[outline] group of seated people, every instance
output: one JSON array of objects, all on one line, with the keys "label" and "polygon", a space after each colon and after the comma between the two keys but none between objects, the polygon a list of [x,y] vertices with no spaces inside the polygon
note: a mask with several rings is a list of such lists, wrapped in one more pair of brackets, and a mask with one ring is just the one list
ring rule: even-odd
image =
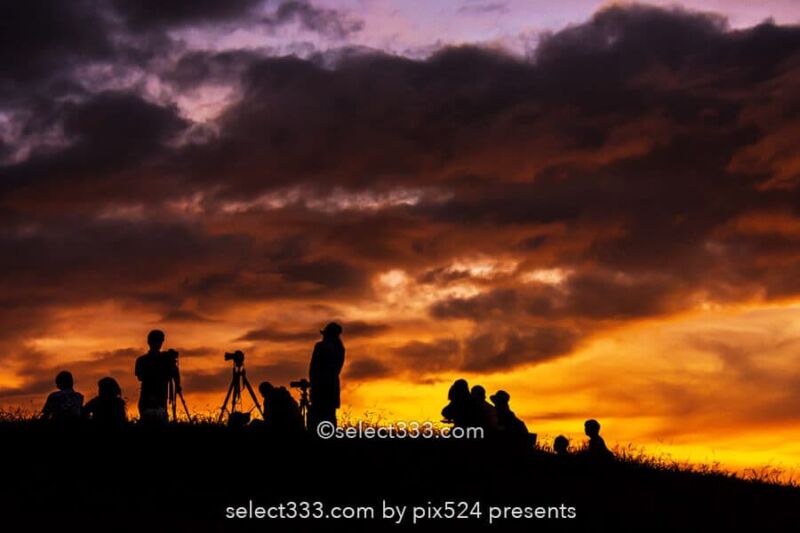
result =
[{"label": "group of seated people", "polygon": [[116,380],[110,377],[104,377],[98,381],[98,394],[84,405],[84,398],[82,394],[74,390],[74,380],[72,374],[67,371],[62,371],[56,377],[55,381],[58,390],[50,394],[47,399],[42,411],[42,417],[46,420],[57,422],[68,422],[78,420],[87,420],[99,426],[106,427],[115,427],[124,425],[127,421],[125,402],[122,398],[122,391]]},{"label": "group of seated people", "polygon": [[509,406],[510,396],[506,391],[500,390],[490,397],[491,403],[487,402],[485,388],[478,384],[470,389],[466,379],[457,379],[450,388],[448,394],[449,403],[442,409],[442,415],[445,422],[452,423],[454,427],[481,427],[487,436],[501,436],[526,442],[529,438],[529,432],[524,422],[516,416]]},{"label": "group of seated people", "polygon": [[[590,419],[584,422],[584,432],[589,439],[585,446],[579,452],[596,459],[608,459],[613,457],[613,453],[608,449],[603,438],[599,435],[600,429],[600,425],[598,421],[594,419]],[[570,448],[569,439],[563,435],[559,435],[554,439],[553,446],[553,451],[560,456],[565,456],[570,454]]]},{"label": "group of seated people", "polygon": [[[453,383],[448,392],[449,403],[441,410],[444,422],[450,423],[455,427],[481,427],[487,437],[502,437],[522,443],[528,443],[534,439],[528,431],[526,424],[516,416],[509,406],[510,396],[505,390],[499,390],[490,397],[491,403],[486,401],[486,392],[484,386],[476,385],[470,389],[467,380],[459,379]],[[603,439],[599,434],[601,425],[595,419],[585,421],[584,430],[589,440],[582,452],[597,458],[612,457],[612,453],[607,447]],[[569,441],[563,434],[554,439],[553,450],[560,456],[570,454]]]}]

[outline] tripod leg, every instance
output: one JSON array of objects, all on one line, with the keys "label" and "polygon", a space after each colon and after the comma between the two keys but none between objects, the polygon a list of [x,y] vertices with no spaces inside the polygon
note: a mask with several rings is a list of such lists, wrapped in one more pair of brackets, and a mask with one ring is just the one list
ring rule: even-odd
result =
[{"label": "tripod leg", "polygon": [[171,408],[172,414],[172,421],[177,422],[176,411],[175,385],[173,380],[168,381],[168,402]]},{"label": "tripod leg", "polygon": [[264,419],[264,414],[261,406],[258,400],[250,383],[245,374],[243,374],[242,377],[244,383],[258,411],[261,415]]},{"label": "tripod leg", "polygon": [[179,396],[186,415],[188,419],[191,423],[192,419],[190,414],[182,392],[181,392],[177,394]]},{"label": "tripod leg", "polygon": [[237,373],[233,387],[233,392],[231,406],[231,412],[235,412],[237,410],[237,406],[241,407],[241,377]]},{"label": "tripod leg", "polygon": [[[235,381],[232,381],[229,387],[224,401],[222,405],[218,419],[218,424],[221,423],[229,400],[233,391],[234,387]],[[234,378],[235,380],[235,375]]]}]

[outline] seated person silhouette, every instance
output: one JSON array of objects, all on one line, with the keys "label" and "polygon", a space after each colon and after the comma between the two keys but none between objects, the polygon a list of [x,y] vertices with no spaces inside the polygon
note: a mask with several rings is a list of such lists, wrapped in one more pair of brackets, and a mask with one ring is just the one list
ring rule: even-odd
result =
[{"label": "seated person silhouette", "polygon": [[71,373],[67,371],[60,371],[55,378],[55,383],[58,390],[52,393],[47,397],[46,402],[42,410],[42,419],[58,422],[72,422],[80,419],[83,402],[83,395],[73,390],[74,382],[73,377]]},{"label": "seated person silhouette", "polygon": [[529,433],[526,424],[516,416],[509,406],[510,396],[505,390],[500,390],[490,397],[495,409],[499,428],[503,436],[512,439],[517,439],[523,442],[527,442]]},{"label": "seated person silhouette", "polygon": [[111,428],[124,426],[127,421],[125,402],[121,396],[122,391],[116,380],[110,377],[104,377],[98,381],[98,395],[87,403],[83,409],[83,417],[88,420],[98,427],[107,428]]},{"label": "seated person silhouette", "polygon": [[275,387],[266,381],[259,384],[259,391],[263,397],[264,415],[263,425],[266,430],[274,434],[284,436],[296,436],[304,431],[304,425],[298,404],[285,387]]},{"label": "seated person silhouette", "polygon": [[445,422],[451,423],[456,427],[471,427],[475,425],[475,406],[470,393],[467,381],[463,379],[457,379],[451,386],[448,392],[448,398],[449,402],[442,410],[442,415]]},{"label": "seated person silhouette", "polygon": [[162,352],[161,348],[165,339],[165,334],[159,330],[153,330],[148,335],[147,340],[150,350],[136,360],[135,373],[141,384],[138,406],[141,422],[146,423],[162,424],[168,421],[167,407],[168,389],[170,381],[174,381],[176,394],[181,392],[180,377],[177,362],[177,352],[170,351]]},{"label": "seated person silhouette", "polygon": [[553,449],[557,455],[561,456],[565,456],[569,455],[569,441],[564,435],[558,435],[554,440]]},{"label": "seated person silhouette", "polygon": [[496,408],[491,404],[486,401],[486,392],[484,386],[477,385],[472,388],[470,393],[475,410],[477,425],[483,428],[486,432],[493,433],[499,431],[498,414]]},{"label": "seated person silhouette", "polygon": [[603,438],[599,435],[600,429],[600,425],[598,421],[594,419],[589,419],[584,423],[585,433],[589,438],[589,441],[585,451],[587,456],[598,459],[608,459],[613,457],[612,453],[607,447]]}]

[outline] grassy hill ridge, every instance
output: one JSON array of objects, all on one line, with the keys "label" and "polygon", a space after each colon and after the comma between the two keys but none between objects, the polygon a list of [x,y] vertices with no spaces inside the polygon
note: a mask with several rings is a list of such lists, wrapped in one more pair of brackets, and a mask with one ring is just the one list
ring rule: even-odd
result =
[{"label": "grassy hill ridge", "polygon": [[[400,440],[282,440],[252,429],[236,430],[210,424],[180,424],[153,431],[133,425],[112,433],[83,428],[58,428],[33,421],[0,421],[0,436],[6,460],[2,502],[4,520],[35,526],[58,525],[79,531],[163,531],[301,531],[308,530],[511,531],[701,531],[793,531],[800,511],[800,488],[755,480],[742,480],[712,469],[690,472],[665,463],[634,458],[599,464],[581,456],[559,457],[549,453],[482,441]],[[322,508],[323,518],[228,518],[232,509],[273,508],[288,502],[308,503],[312,509]],[[374,515],[342,520],[330,516],[333,507],[373,509]],[[383,515],[385,505],[405,507],[407,515],[399,524]],[[453,510],[470,509],[479,511],[461,518],[449,517],[448,502]],[[574,517],[557,516],[555,509],[573,509]],[[426,514],[411,522],[411,513]]]}]

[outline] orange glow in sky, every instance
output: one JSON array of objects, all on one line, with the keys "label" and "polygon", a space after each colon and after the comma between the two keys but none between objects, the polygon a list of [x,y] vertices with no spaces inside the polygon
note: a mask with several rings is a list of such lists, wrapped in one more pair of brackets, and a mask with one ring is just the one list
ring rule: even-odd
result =
[{"label": "orange glow in sky", "polygon": [[243,349],[250,379],[283,385],[305,376],[319,329],[332,319],[343,323],[347,357],[343,377],[343,418],[438,421],[450,385],[457,377],[511,394],[511,406],[546,446],[560,433],[580,445],[583,420],[598,418],[606,441],[735,469],[773,465],[794,473],[800,463],[800,252],[800,3],[792,1],[603,2],[324,0],[286,3],[255,0],[145,9],[136,2],[114,2],[94,13],[79,2],[60,2],[58,17],[21,3],[9,17],[0,95],[0,407],[38,412],[59,370],[69,369],[86,398],[94,396],[97,379],[109,375],[119,380],[133,416],[139,390],[132,371],[151,328],[166,331],[166,346],[179,350],[186,398],[192,411],[212,415],[222,402],[232,372],[222,353]]}]

